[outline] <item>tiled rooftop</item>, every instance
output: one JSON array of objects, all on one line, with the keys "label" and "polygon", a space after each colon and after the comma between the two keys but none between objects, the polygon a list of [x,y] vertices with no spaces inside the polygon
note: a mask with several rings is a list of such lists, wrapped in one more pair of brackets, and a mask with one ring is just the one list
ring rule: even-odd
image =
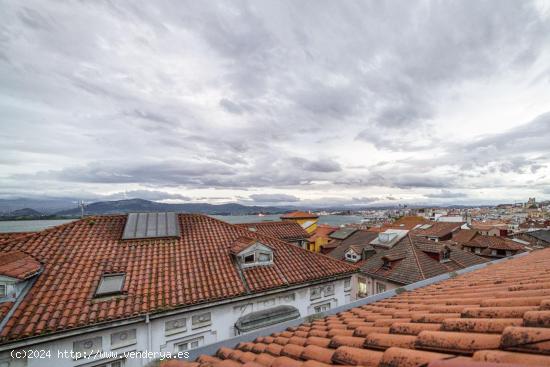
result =
[{"label": "tiled rooftop", "polygon": [[288,213],[280,216],[281,219],[314,219],[320,217],[316,214],[307,212],[300,211],[296,211],[294,212]]},{"label": "tiled rooftop", "polygon": [[0,252],[0,275],[22,280],[27,279],[41,270],[41,264],[37,260],[23,252],[19,251],[12,251],[8,252]]},{"label": "tiled rooftop", "polygon": [[425,225],[430,225],[430,227],[425,229],[419,228],[413,230],[414,236],[431,237],[442,237],[447,236],[456,231],[460,230],[460,227],[465,223],[443,222],[430,222]]},{"label": "tiled rooftop", "polygon": [[550,366],[550,248],[521,257],[508,260],[431,285],[319,319],[276,333],[257,338],[253,341],[223,347],[213,356],[203,355],[195,362],[175,362],[172,366],[245,366],[249,367],[272,366],[323,367],[336,365],[397,367],[422,366],[519,366]]},{"label": "tiled rooftop", "polygon": [[[458,270],[470,266],[487,262],[487,260],[453,246],[449,246],[442,243],[437,243],[419,238],[415,238],[411,235],[404,238],[396,244],[393,248],[386,250],[378,250],[376,254],[366,260],[361,266],[361,270],[366,273],[382,277],[393,282],[403,284],[408,284],[449,272]],[[429,255],[441,253],[447,247],[450,251],[450,258],[448,262],[442,262]],[[383,266],[385,256],[396,259],[401,259],[392,262],[390,268],[386,269]]]},{"label": "tiled rooftop", "polygon": [[[180,214],[178,220],[181,237],[167,238],[121,240],[126,219],[124,215],[92,217],[48,229],[20,239],[16,239],[0,244],[0,252],[23,251],[42,263],[43,271],[0,332],[0,343],[18,339],[88,326],[102,322],[111,321],[225,299],[317,280],[326,279],[355,272],[357,267],[297,247],[273,238],[264,236],[204,215]],[[241,269],[242,278],[230,252],[236,240],[244,236],[257,240],[273,249],[273,265]],[[121,295],[97,299],[94,295],[103,273],[126,273]]]},{"label": "tiled rooftop", "polygon": [[332,257],[338,259],[343,260],[345,252],[347,251],[350,246],[357,245],[367,245],[378,236],[378,233],[373,232],[364,230],[357,230],[351,235],[343,240],[336,240],[331,242],[331,246],[327,246],[327,248],[334,247],[334,249],[328,255]]},{"label": "tiled rooftop", "polygon": [[289,241],[303,239],[307,239],[309,235],[298,223],[290,221],[277,221],[273,222],[247,223],[236,224],[239,226],[254,232],[267,236],[279,239],[285,241]]}]

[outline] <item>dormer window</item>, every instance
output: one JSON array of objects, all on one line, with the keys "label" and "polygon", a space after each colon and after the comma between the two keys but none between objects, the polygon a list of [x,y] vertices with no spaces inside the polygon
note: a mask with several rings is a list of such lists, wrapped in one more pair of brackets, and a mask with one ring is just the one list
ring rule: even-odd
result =
[{"label": "dormer window", "polygon": [[450,258],[451,252],[449,248],[444,248],[441,254],[441,262],[446,262],[450,261]]},{"label": "dormer window", "polygon": [[117,274],[104,274],[101,279],[95,295],[98,297],[113,295],[122,293],[122,291],[125,279],[125,273],[119,273]]},{"label": "dormer window", "polygon": [[239,265],[243,268],[258,266],[272,265],[274,256],[272,248],[251,238],[245,237],[241,237],[234,242],[230,250],[230,251],[236,258]]},{"label": "dormer window", "polygon": [[383,258],[383,263],[382,268],[387,270],[391,268],[391,261],[389,259],[385,258]]},{"label": "dormer window", "polygon": [[7,293],[7,288],[6,284],[0,284],[0,298],[5,297],[6,297]]}]

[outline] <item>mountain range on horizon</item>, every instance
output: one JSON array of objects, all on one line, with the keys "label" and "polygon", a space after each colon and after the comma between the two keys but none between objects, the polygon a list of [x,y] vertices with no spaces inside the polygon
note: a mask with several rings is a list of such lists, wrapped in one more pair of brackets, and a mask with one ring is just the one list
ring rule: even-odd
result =
[{"label": "mountain range on horizon", "polygon": [[[132,212],[177,212],[198,213],[214,215],[237,215],[256,214],[260,213],[271,214],[283,213],[293,209],[289,207],[259,206],[248,206],[236,203],[219,204],[197,203],[182,203],[178,204],[158,202],[136,198],[134,199],[129,199],[109,201],[101,201],[90,203],[85,206],[85,214],[90,215],[120,214]],[[13,217],[20,216],[31,216],[50,215],[71,217],[81,215],[81,209],[78,205],[78,200],[72,199],[34,200],[35,199],[20,198],[22,199],[0,199],[0,215]]]},{"label": "mountain range on horizon", "polygon": [[[321,210],[334,211],[356,211],[366,209],[385,209],[396,208],[397,205],[390,207],[343,207],[317,208],[313,207],[309,208],[296,206],[249,206],[237,203],[214,204],[204,203],[166,203],[136,198],[93,202],[85,206],[85,215],[125,214],[131,212],[173,212],[196,213],[211,215],[237,215],[270,214],[280,214],[294,210],[310,210],[317,211]],[[21,218],[30,219],[42,217],[76,217],[81,215],[81,209],[78,204],[79,200],[74,198],[39,199],[23,198],[15,199],[0,199],[0,216],[5,220],[9,218]],[[466,206],[460,205],[453,205],[446,208],[460,208]],[[416,207],[414,204],[409,207]]]}]

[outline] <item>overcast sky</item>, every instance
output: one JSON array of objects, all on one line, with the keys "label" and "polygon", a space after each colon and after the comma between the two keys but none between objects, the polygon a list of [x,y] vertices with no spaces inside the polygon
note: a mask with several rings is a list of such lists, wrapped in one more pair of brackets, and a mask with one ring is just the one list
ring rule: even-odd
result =
[{"label": "overcast sky", "polygon": [[141,197],[153,200],[307,205],[416,203],[481,203],[550,198],[550,1],[263,1],[103,1],[59,2],[0,0],[0,198],[17,196],[105,198]]}]

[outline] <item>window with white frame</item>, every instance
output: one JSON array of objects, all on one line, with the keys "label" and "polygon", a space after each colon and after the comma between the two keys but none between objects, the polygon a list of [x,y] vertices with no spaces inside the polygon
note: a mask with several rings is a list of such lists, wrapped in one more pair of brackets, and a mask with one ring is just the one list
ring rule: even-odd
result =
[{"label": "window with white frame", "polygon": [[476,247],[474,252],[477,254],[480,254],[481,252],[481,248],[477,247]]},{"label": "window with white frame", "polygon": [[117,332],[111,334],[111,348],[114,349],[123,347],[135,344],[137,342],[136,337],[136,329],[128,329],[130,330],[125,330]]},{"label": "window with white frame", "polygon": [[204,344],[204,337],[197,337],[199,338],[195,338],[191,339],[178,343],[175,344],[175,351],[178,352],[182,352],[187,351],[198,348]]},{"label": "window with white frame", "polygon": [[211,325],[211,313],[209,312],[205,312],[207,313],[204,313],[192,316],[192,329],[194,329],[203,327]]},{"label": "window with white frame", "polygon": [[331,307],[330,301],[329,303],[325,303],[314,307],[314,312],[317,313],[328,311]]},{"label": "window with white frame", "polygon": [[378,282],[376,284],[376,289],[377,293],[381,293],[386,291],[386,285]]},{"label": "window with white frame", "polygon": [[313,300],[318,299],[322,297],[322,288],[320,287],[312,287],[314,288],[310,288],[310,300]]},{"label": "window with white frame", "polygon": [[170,320],[165,322],[165,335],[170,335],[187,331],[187,325],[186,323],[187,319],[185,318],[177,318],[179,319]]},{"label": "window with white frame", "polygon": [[0,284],[0,298],[2,297],[6,297],[7,295],[7,285],[5,284]]}]

